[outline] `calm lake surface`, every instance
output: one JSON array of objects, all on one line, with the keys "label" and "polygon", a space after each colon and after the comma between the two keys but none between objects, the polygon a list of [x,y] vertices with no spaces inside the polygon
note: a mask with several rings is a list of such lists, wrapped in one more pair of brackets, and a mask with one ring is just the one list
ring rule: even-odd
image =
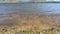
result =
[{"label": "calm lake surface", "polygon": [[6,16],[6,15],[15,13],[18,14],[41,14],[45,15],[56,14],[60,14],[60,3],[11,3],[7,4],[9,3],[3,3],[5,4],[0,4],[0,16]]}]

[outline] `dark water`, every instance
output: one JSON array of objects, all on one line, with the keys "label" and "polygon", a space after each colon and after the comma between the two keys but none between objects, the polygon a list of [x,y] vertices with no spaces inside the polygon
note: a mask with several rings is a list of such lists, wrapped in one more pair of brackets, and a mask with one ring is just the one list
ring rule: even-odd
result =
[{"label": "dark water", "polygon": [[0,16],[4,16],[10,14],[16,13],[17,14],[42,14],[46,15],[53,14],[60,14],[60,3],[15,3],[11,4],[13,3],[9,4],[5,3],[6,4],[0,4]]}]

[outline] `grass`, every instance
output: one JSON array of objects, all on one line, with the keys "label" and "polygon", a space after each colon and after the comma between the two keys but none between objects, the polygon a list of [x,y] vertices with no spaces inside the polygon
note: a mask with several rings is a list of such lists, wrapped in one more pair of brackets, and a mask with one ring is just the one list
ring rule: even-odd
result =
[{"label": "grass", "polygon": [[60,32],[60,28],[52,28],[48,29],[40,30],[38,26],[36,26],[36,28],[35,26],[33,30],[32,28],[28,30],[27,28],[27,30],[23,30],[21,29],[18,31],[17,31],[13,28],[8,28],[6,27],[0,28],[0,34],[58,34],[56,33]]},{"label": "grass", "polygon": [[[15,33],[16,34],[42,34],[40,33],[45,34],[57,34],[58,32],[58,31],[52,28],[50,29],[49,29],[41,31],[33,30],[35,31],[31,30],[21,30]],[[53,30],[52,31],[52,29],[53,29]]]}]

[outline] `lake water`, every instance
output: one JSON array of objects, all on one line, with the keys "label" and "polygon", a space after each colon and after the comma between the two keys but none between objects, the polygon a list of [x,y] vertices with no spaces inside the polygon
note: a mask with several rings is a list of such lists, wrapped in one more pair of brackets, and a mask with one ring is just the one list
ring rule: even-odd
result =
[{"label": "lake water", "polygon": [[18,14],[41,14],[45,15],[56,14],[60,14],[60,3],[11,3],[7,4],[9,3],[3,3],[5,4],[0,4],[0,16],[6,16],[6,15],[15,13]]}]

